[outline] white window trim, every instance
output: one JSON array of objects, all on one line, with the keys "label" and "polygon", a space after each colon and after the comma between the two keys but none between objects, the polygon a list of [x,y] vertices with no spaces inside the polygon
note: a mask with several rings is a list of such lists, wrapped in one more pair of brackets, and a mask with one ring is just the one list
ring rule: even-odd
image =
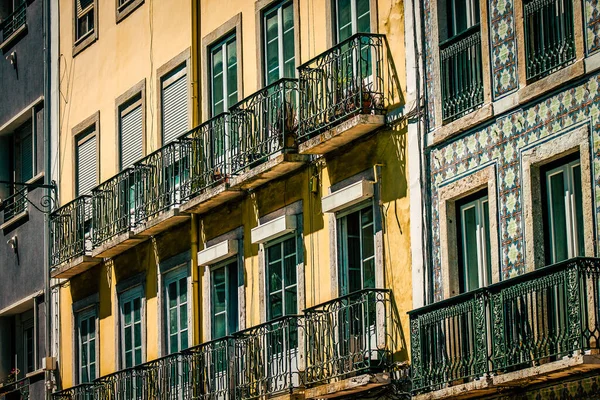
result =
[{"label": "white window trim", "polygon": [[[210,118],[219,115],[214,112],[214,107],[213,96],[215,92],[213,84],[213,57],[215,52],[221,51],[223,55],[223,70],[222,74],[223,78],[223,87],[221,88],[223,92],[223,112],[228,112],[230,107],[234,104],[229,104],[228,85],[229,76],[228,53],[228,44],[235,41],[236,47],[236,71],[239,67],[239,61],[237,58],[237,46],[240,46],[235,32],[231,32],[223,37],[223,38],[210,46],[208,50],[208,64],[209,68],[208,72],[209,98],[209,102]],[[237,101],[240,100],[239,86],[236,91],[237,95]],[[235,77],[237,83],[238,76]]]},{"label": "white window trim", "polygon": [[[192,310],[192,301],[191,296],[192,294],[189,270],[189,265],[185,265],[165,273],[162,290],[164,296],[163,315],[164,316],[162,325],[165,330],[163,334],[164,347],[163,351],[163,355],[171,354],[170,351],[170,341],[168,327],[169,317],[168,312],[168,296],[167,291],[168,285],[185,277],[187,284],[186,283],[187,293],[187,317],[188,349],[192,344],[193,337],[192,332],[193,321]],[[180,347],[179,346],[179,351],[185,350]],[[180,332],[180,327],[178,327]]]},{"label": "white window trim", "polygon": [[[291,29],[294,31],[294,47],[296,47],[296,23],[295,14],[297,11],[293,0],[287,0],[263,10],[262,21],[262,30],[261,35],[262,39],[262,46],[264,46],[264,50],[262,52],[262,62],[264,74],[263,82],[266,87],[269,73],[267,51],[268,46],[267,37],[267,17],[276,14],[277,16],[277,25],[278,31],[277,35],[278,49],[278,71],[279,69],[278,79],[284,78],[285,65],[284,52],[284,34],[287,33],[283,31],[283,9],[289,6],[292,8],[293,18],[293,24]],[[294,48],[294,60],[295,66],[297,66],[296,53]]]},{"label": "white window trim", "polygon": [[95,356],[96,360],[95,362],[96,366],[95,367],[96,375],[90,379],[90,382],[96,379],[100,376],[99,371],[100,360],[99,355],[99,336],[98,309],[96,304],[91,306],[77,311],[75,317],[75,340],[74,342],[76,350],[75,357],[76,362],[74,370],[75,376],[77,377],[76,381],[78,384],[82,384],[81,371],[81,348],[80,325],[81,320],[93,317],[95,322]]},{"label": "white window trim", "polygon": [[[266,299],[265,303],[267,320],[274,320],[269,314],[269,296],[270,298],[268,279],[268,249],[273,246],[281,246],[282,243],[292,238],[297,238],[297,233],[295,231],[278,237],[278,238],[268,242],[263,243],[264,248],[265,266],[265,289]],[[295,286],[297,295],[296,300],[296,310],[295,315],[300,313],[298,297],[299,283],[298,269],[299,261],[299,255],[298,240],[295,240],[295,251],[296,279],[296,284],[285,286],[285,272],[282,276],[282,287],[280,290],[282,297],[282,316],[280,317],[286,316],[285,309],[286,306],[285,301],[285,293],[286,289]],[[282,264],[285,257],[282,246],[282,252],[281,256]]]},{"label": "white window trim", "polygon": [[[235,255],[211,265],[206,265],[210,283],[210,289],[207,294],[208,298],[209,312],[208,325],[210,330],[209,333],[211,340],[216,338],[213,334],[213,328],[212,323],[214,306],[213,291],[213,272],[218,269],[225,268],[234,263],[236,263],[238,284],[237,299],[238,315],[236,315],[237,320],[238,332],[240,329],[240,324],[239,317],[240,313],[239,308],[240,307],[239,290],[240,285],[239,278],[239,273],[240,263],[236,253]],[[226,275],[225,283],[226,285],[226,307],[225,311],[227,324],[230,317],[228,308],[229,290],[229,280]],[[227,337],[235,332],[227,332],[226,335]]]}]

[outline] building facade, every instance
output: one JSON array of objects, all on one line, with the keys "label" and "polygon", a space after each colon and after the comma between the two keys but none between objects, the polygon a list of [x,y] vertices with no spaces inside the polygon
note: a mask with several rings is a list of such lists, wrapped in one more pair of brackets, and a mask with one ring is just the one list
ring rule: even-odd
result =
[{"label": "building facade", "polygon": [[597,259],[598,211],[598,75],[599,61],[597,3],[589,1],[469,1],[421,1],[414,5],[421,17],[413,21],[422,37],[422,92],[424,108],[422,123],[422,193],[410,192],[421,197],[411,202],[420,206],[426,222],[413,238],[420,237],[425,256],[414,277],[414,310],[410,312],[412,388],[415,398],[597,398],[600,391],[597,372],[598,354],[598,278],[600,271]]},{"label": "building facade", "polygon": [[44,287],[44,208],[40,206],[46,189],[37,187],[44,182],[44,72],[43,2],[39,0],[29,1],[11,1],[0,1],[0,94],[0,181],[1,216],[0,233],[0,398],[7,399],[26,397],[33,399],[44,399],[44,372],[42,368],[42,358],[45,353],[46,333]]},{"label": "building facade", "polygon": [[307,398],[375,396],[402,391],[409,357],[409,319],[406,312],[412,308],[408,170],[407,165],[407,115],[403,3],[385,0],[251,1],[126,1],[60,0],[60,208],[52,215],[52,273],[59,295],[59,343],[57,399],[110,398]]}]

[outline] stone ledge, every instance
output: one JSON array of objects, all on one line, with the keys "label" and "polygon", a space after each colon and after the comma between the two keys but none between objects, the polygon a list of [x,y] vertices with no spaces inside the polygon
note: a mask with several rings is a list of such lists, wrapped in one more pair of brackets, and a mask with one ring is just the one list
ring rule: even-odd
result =
[{"label": "stone ledge", "polygon": [[133,229],[133,234],[137,236],[152,236],[164,231],[185,221],[191,217],[187,214],[180,214],[180,207],[174,207],[161,212],[160,212],[155,216],[140,225],[140,226]]},{"label": "stone ledge", "polygon": [[90,269],[94,266],[102,262],[102,258],[97,258],[83,255],[85,256],[80,256],[66,263],[62,264],[55,268],[51,269],[51,277],[53,278],[68,279],[76,275],[86,271]]},{"label": "stone ledge", "polygon": [[6,230],[12,226],[12,225],[25,218],[29,215],[28,211],[27,209],[15,215],[7,221],[0,225],[0,230]]},{"label": "stone ledge", "polygon": [[110,258],[127,250],[148,239],[148,236],[140,236],[136,235],[131,231],[127,231],[100,245],[92,251],[92,257]]},{"label": "stone ledge", "polygon": [[493,117],[493,104],[488,103],[458,119],[441,126],[429,134],[428,135],[427,146],[433,146],[473,127]]},{"label": "stone ledge", "polygon": [[307,140],[300,144],[298,148],[300,154],[324,154],[337,149],[342,146],[384,125],[385,123],[385,115],[359,114],[314,137]]},{"label": "stone ledge", "polygon": [[273,155],[266,161],[249,170],[231,178],[229,187],[233,190],[248,190],[253,189],[270,181],[287,174],[303,166],[309,160],[308,156],[299,154],[279,152]]},{"label": "stone ledge", "polygon": [[206,189],[198,195],[181,204],[180,211],[183,213],[190,213],[202,214],[230,200],[243,195],[243,191],[230,189],[228,183],[222,183],[217,186]]},{"label": "stone ledge", "polygon": [[374,374],[364,374],[338,381],[313,387],[305,390],[305,399],[326,399],[350,396],[351,395],[357,395],[362,392],[378,387],[390,384],[391,380],[389,373],[378,373]]},{"label": "stone ledge", "polygon": [[526,103],[553,90],[566,83],[584,74],[584,60],[579,60],[574,63],[555,72],[535,82],[528,84],[518,91],[519,99],[519,103],[522,104]]}]

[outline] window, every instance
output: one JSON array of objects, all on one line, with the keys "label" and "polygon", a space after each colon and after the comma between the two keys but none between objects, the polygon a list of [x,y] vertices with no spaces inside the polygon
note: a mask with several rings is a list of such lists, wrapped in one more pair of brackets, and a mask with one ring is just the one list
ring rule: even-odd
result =
[{"label": "window", "polygon": [[212,281],[212,339],[217,339],[232,334],[238,330],[238,275],[237,260],[224,265],[216,267],[211,271]]},{"label": "window", "polygon": [[489,220],[489,204],[486,190],[486,193],[479,193],[469,197],[457,203],[459,239],[459,262],[462,268],[459,279],[461,292],[468,292],[490,284],[492,275],[491,270],[491,254]]},{"label": "window", "polygon": [[34,174],[34,157],[32,124],[31,120],[18,128],[15,132],[15,170],[16,180],[20,182],[25,182],[33,178]]},{"label": "window", "polygon": [[265,84],[268,85],[284,77],[293,78],[296,70],[295,59],[294,28],[294,11],[292,2],[287,2],[276,6],[264,13],[263,18],[263,22],[264,58],[263,62],[265,74]]},{"label": "window", "polygon": [[338,217],[338,263],[340,271],[340,294],[343,296],[362,289],[371,288],[375,288],[375,259],[374,230],[373,210],[372,206],[368,206],[357,211],[349,212]]},{"label": "window", "polygon": [[166,308],[165,312],[166,316],[166,328],[167,338],[166,342],[168,354],[176,353],[188,347],[188,297],[187,274],[185,270],[175,271],[168,274],[165,279],[165,284]]},{"label": "window", "polygon": [[139,365],[143,362],[142,347],[143,321],[143,310],[142,306],[143,296],[142,287],[138,286],[121,294],[120,303],[120,329],[122,352],[121,364],[123,368],[130,368]]},{"label": "window", "polygon": [[544,203],[546,216],[546,223],[547,261],[551,263],[559,262],[572,257],[584,255],[584,246],[582,196],[581,171],[579,158],[565,162],[563,159],[558,165],[552,163],[544,172],[545,199]]},{"label": "window", "polygon": [[525,34],[525,49],[527,82],[532,82],[546,76],[574,60],[575,56],[575,40],[574,29],[573,0],[563,0],[543,1],[523,0],[523,6],[524,10],[523,15]]},{"label": "window", "polygon": [[161,80],[161,100],[162,108],[161,112],[162,142],[163,146],[176,139],[188,130],[188,94],[187,71],[187,64],[183,63],[164,76]]},{"label": "window", "polygon": [[95,28],[95,0],[75,0],[76,21],[75,32],[75,42],[79,41],[91,34]]},{"label": "window", "polygon": [[371,15],[370,4],[370,0],[334,0],[335,14],[336,38],[337,44],[347,39],[357,33],[368,33],[371,31],[370,22]]},{"label": "window", "polygon": [[464,32],[470,28],[479,24],[480,15],[479,10],[479,0],[447,0],[446,8],[447,14],[447,28],[449,37],[454,37]]},{"label": "window", "polygon": [[88,130],[77,136],[76,159],[76,196],[86,195],[90,193],[92,188],[96,186],[97,182],[98,161],[97,146],[97,135],[96,137],[95,125],[88,129]]},{"label": "window", "polygon": [[298,310],[297,297],[297,259],[296,240],[295,235],[281,241],[266,247],[268,308],[268,320],[275,319],[285,315],[292,315],[297,314]]},{"label": "window", "polygon": [[88,383],[97,378],[96,346],[97,342],[96,325],[96,308],[90,308],[90,309],[82,311],[77,314],[77,331],[78,361],[79,383]]},{"label": "window", "polygon": [[232,35],[210,48],[210,93],[211,115],[213,117],[227,110],[238,101],[238,91],[237,78],[238,80],[237,45],[235,35]]},{"label": "window", "polygon": [[143,121],[142,98],[140,93],[119,107],[119,165],[121,170],[133,165],[133,163],[143,157]]},{"label": "window", "polygon": [[24,371],[26,374],[35,371],[35,343],[34,322],[33,318],[25,320],[22,324],[23,336],[23,349]]},{"label": "window", "polygon": [[26,22],[26,12],[27,4],[25,0],[0,0],[0,21],[3,21],[0,25],[0,30],[2,33],[0,43],[8,43],[9,38],[19,30]]},{"label": "window", "polygon": [[117,0],[116,3],[116,22],[118,23],[125,18],[134,11],[142,4],[143,4],[144,0]]}]

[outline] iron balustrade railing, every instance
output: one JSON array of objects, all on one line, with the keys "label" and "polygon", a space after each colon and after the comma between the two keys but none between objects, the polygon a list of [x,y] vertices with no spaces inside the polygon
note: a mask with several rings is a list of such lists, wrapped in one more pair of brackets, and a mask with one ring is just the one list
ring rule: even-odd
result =
[{"label": "iron balustrade railing", "polygon": [[306,354],[306,365],[305,384],[317,384],[326,383],[338,378],[345,378],[360,373],[383,371],[391,367],[393,353],[392,314],[391,291],[387,289],[364,289],[305,310]]},{"label": "iron balustrade railing", "polygon": [[134,224],[140,224],[181,203],[182,199],[182,189],[190,178],[191,142],[187,140],[177,140],[166,145],[134,164],[135,175],[136,197]]},{"label": "iron balustrade railing", "polygon": [[17,6],[13,13],[6,18],[1,24],[2,36],[2,42],[6,41],[6,40],[22,26],[26,23],[26,14],[27,4],[25,0],[22,0],[21,4]]},{"label": "iron balustrade railing", "polygon": [[86,254],[92,250],[92,240],[91,240],[93,228],[92,217],[92,200],[91,196],[80,196],[52,213],[50,217],[51,251],[51,265],[54,267],[78,257]]},{"label": "iron balustrade railing", "polygon": [[231,139],[231,133],[230,118],[228,113],[223,113],[207,121],[184,135],[180,140],[189,142],[190,172],[190,178],[181,183],[182,198],[188,199],[198,194],[203,190],[216,184],[224,182],[227,178],[229,174],[229,168],[231,153],[230,149]]},{"label": "iron balustrade railing", "polygon": [[384,61],[385,35],[360,33],[351,37],[305,63],[298,68],[299,75],[300,97],[299,141],[303,141],[358,114],[385,114],[384,93]]},{"label": "iron balustrade railing", "polygon": [[231,380],[233,376],[228,372],[231,362],[232,343],[231,338],[227,337],[210,342],[130,368],[119,371],[99,378],[90,383],[83,384],[57,392],[53,394],[53,400],[94,400],[99,399],[128,400],[137,399],[141,400],[152,399],[160,400],[191,399],[199,400],[220,399],[225,400],[234,398],[231,394]]},{"label": "iron balustrade railing", "polygon": [[255,399],[281,392],[290,392],[302,386],[303,355],[300,344],[300,338],[304,335],[301,316],[294,315],[282,317],[237,333],[233,335],[234,346],[235,376],[236,389],[235,398],[240,400]]},{"label": "iron balustrade railing", "polygon": [[3,386],[0,389],[0,398],[5,399],[13,399],[11,398],[25,399],[23,400],[29,399],[30,387],[31,382],[29,377],[25,377],[20,379],[13,382],[5,382]]},{"label": "iron balustrade railing", "polygon": [[480,25],[476,24],[463,32],[439,44],[440,51],[442,98],[442,116],[444,121],[452,121],[472,111],[483,103],[484,99],[483,92],[483,85],[481,39]]},{"label": "iron balustrade railing", "polygon": [[524,12],[526,67],[526,75],[529,82],[537,80],[561,68],[575,59],[575,46],[573,0],[528,0],[523,2]]},{"label": "iron balustrade railing", "polygon": [[298,97],[298,84],[296,80],[284,78],[247,97],[230,108],[231,122],[232,127],[229,137],[230,141],[226,150],[230,156],[230,168],[232,173],[238,173],[255,166],[267,160],[269,156],[281,151],[291,151],[295,150],[298,125],[297,111]]},{"label": "iron balustrade railing", "polygon": [[468,293],[451,298],[410,312],[411,327],[412,371],[413,390],[418,393],[436,390],[451,385],[463,383],[491,374],[499,374],[559,360],[566,356],[600,349],[600,259],[590,258],[574,258]]},{"label": "iron balustrade railing", "polygon": [[27,186],[23,188],[18,190],[14,194],[2,201],[3,215],[3,221],[7,222],[13,218],[21,213],[25,212],[27,209],[27,199],[28,191]]},{"label": "iron balustrade railing", "polygon": [[99,246],[118,235],[128,231],[133,227],[137,196],[134,169],[128,168],[99,185],[92,190],[93,227],[92,244],[95,247]]}]

